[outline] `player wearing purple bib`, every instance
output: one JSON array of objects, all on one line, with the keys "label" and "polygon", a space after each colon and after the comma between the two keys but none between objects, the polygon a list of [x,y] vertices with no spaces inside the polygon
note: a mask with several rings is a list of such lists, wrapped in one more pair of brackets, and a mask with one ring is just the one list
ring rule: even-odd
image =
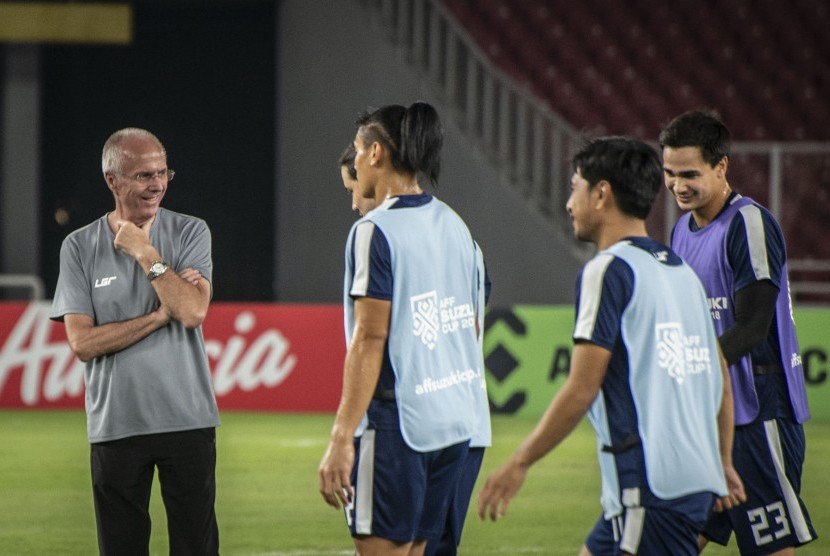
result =
[{"label": "player wearing purple bib", "polygon": [[730,385],[709,314],[704,291],[693,271],[667,247],[647,237],[644,221],[661,186],[661,167],[656,152],[643,142],[624,138],[608,138],[591,141],[574,157],[574,173],[567,207],[578,239],[595,243],[600,251],[585,265],[578,279],[573,353],[569,376],[538,425],[504,466],[489,476],[479,496],[479,517],[501,518],[521,485],[530,466],[562,442],[587,412],[596,433],[602,484],[603,513],[583,545],[581,554],[697,555],[697,537],[712,509],[730,508],[744,499],[743,486],[731,463],[733,421]]},{"label": "player wearing purple bib", "polygon": [[681,209],[689,211],[682,216],[672,231],[672,247],[696,271],[705,288],[722,350],[729,364],[735,408],[734,464],[746,484],[748,503],[711,518],[700,541],[701,549],[709,539],[725,546],[734,530],[741,554],[794,554],[795,548],[817,538],[799,493],[805,445],[802,423],[809,418],[803,371],[790,302],[785,242],[780,228],[770,211],[733,191],[726,179],[731,133],[715,115],[693,110],[677,117],[660,133],[665,183]]}]

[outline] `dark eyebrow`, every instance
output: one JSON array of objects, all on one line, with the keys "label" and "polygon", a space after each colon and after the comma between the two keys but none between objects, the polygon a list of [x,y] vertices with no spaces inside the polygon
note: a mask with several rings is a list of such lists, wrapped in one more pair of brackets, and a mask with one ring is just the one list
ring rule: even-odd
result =
[{"label": "dark eyebrow", "polygon": [[681,171],[676,173],[672,170],[664,166],[663,169],[665,173],[671,176],[677,176],[685,178],[691,178],[700,176],[702,174],[697,170],[691,170]]}]

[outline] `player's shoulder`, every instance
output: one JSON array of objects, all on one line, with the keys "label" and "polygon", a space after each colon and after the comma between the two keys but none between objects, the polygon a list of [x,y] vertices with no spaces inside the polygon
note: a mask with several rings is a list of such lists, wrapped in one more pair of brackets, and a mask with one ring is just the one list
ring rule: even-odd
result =
[{"label": "player's shoulder", "polygon": [[371,215],[368,214],[363,216],[352,224],[350,231],[350,237],[360,236],[364,237],[373,235],[378,228],[378,224],[376,220],[377,215]]},{"label": "player's shoulder", "polygon": [[650,237],[644,236],[642,237],[632,237],[618,243],[615,247],[615,254],[624,258],[626,252],[634,253],[647,256],[637,258],[638,262],[648,265],[653,262],[663,266],[674,267],[679,266],[683,264],[683,260],[676,252],[666,245]]},{"label": "player's shoulder", "polygon": [[379,256],[382,258],[388,258],[390,250],[390,244],[388,239],[382,228],[375,219],[365,215],[354,223],[351,228],[348,236],[346,250],[354,255],[356,254],[360,257],[364,256],[374,258]]},{"label": "player's shoulder", "polygon": [[747,201],[741,204],[735,212],[731,220],[728,235],[734,237],[739,231],[741,236],[749,238],[756,237],[777,237],[782,236],[782,231],[780,225],[775,217],[770,210],[750,198],[742,197]]},{"label": "player's shoulder", "polygon": [[770,210],[752,198],[736,194],[734,199],[730,202],[736,207],[731,216],[731,223],[734,225],[736,221],[745,221],[748,219],[759,218],[766,222],[772,223],[776,226],[778,226],[777,220]]},{"label": "player's shoulder", "polygon": [[597,311],[607,314],[616,314],[629,304],[634,284],[634,273],[628,261],[606,250],[598,253],[589,261],[585,264],[580,273],[577,284],[577,298],[580,312],[584,310]]},{"label": "player's shoulder", "polygon": [[585,274],[587,273],[592,274],[604,273],[607,268],[618,257],[609,251],[602,251],[597,253],[583,266],[582,273]]},{"label": "player's shoulder", "polygon": [[194,233],[205,232],[209,232],[209,227],[206,221],[199,217],[162,208],[159,209],[156,215],[156,219],[160,227],[167,230],[185,233],[189,232]]},{"label": "player's shoulder", "polygon": [[631,275],[631,268],[628,262],[616,254],[606,250],[598,253],[585,264],[580,272],[579,276],[580,288],[583,290],[598,290],[602,289],[603,285],[609,282],[613,282]]},{"label": "player's shoulder", "polygon": [[93,244],[93,238],[99,234],[103,227],[107,226],[106,215],[104,215],[83,226],[72,231],[65,237],[63,243],[65,244]]}]

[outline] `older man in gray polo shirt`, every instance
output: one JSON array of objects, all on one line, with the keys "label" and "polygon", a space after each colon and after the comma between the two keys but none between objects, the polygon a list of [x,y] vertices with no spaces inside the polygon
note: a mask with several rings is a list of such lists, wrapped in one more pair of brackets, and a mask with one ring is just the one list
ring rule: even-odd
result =
[{"label": "older man in gray polo shirt", "polygon": [[85,363],[86,407],[99,547],[101,554],[147,554],[150,534],[149,501],[154,472],[157,467],[167,515],[171,554],[218,554],[218,529],[214,510],[215,490],[215,428],[220,422],[201,328],[211,297],[211,235],[204,220],[159,208],[174,172],[167,167],[167,154],[161,142],[151,133],[134,127],[115,132],[103,146],[102,165],[105,180],[115,199],[115,209],[90,224],[71,233],[62,243],[59,275],[51,317],[64,322],[72,351]]}]

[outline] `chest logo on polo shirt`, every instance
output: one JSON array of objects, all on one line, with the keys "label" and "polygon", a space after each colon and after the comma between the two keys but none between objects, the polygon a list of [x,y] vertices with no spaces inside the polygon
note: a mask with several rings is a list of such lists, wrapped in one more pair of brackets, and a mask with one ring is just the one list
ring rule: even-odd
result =
[{"label": "chest logo on polo shirt", "polygon": [[109,286],[112,282],[116,280],[117,276],[109,276],[111,277],[106,277],[98,279],[95,282],[94,287],[97,288]]},{"label": "chest logo on polo shirt", "polygon": [[701,335],[685,335],[681,323],[664,323],[656,325],[658,365],[666,370],[668,375],[682,385],[687,378],[702,373],[711,373],[713,365],[712,354],[708,346],[703,345]]}]

